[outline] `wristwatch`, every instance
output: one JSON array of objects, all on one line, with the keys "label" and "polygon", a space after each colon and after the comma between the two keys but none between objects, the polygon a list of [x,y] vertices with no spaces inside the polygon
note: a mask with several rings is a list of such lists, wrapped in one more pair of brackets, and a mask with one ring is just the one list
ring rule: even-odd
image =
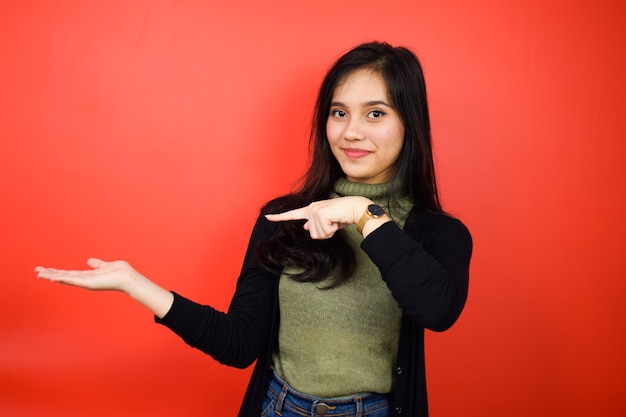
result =
[{"label": "wristwatch", "polygon": [[362,233],[362,230],[367,221],[374,218],[378,218],[385,214],[384,210],[380,205],[374,204],[370,204],[363,215],[356,224],[356,228],[359,233]]}]

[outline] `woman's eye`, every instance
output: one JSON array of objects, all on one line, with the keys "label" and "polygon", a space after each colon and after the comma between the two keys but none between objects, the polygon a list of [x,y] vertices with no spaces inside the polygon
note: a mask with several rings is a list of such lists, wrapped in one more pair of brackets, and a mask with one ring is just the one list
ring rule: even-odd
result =
[{"label": "woman's eye", "polygon": [[369,115],[372,118],[378,118],[382,117],[385,113],[382,111],[378,110],[374,110],[370,112]]},{"label": "woman's eye", "polygon": [[341,110],[333,110],[331,113],[334,117],[343,118],[346,116],[346,112]]}]

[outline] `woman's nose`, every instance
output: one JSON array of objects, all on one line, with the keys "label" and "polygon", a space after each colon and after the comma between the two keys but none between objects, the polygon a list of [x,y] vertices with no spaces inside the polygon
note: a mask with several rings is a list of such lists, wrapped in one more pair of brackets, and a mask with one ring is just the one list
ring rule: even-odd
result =
[{"label": "woman's nose", "polygon": [[365,137],[364,128],[361,121],[355,118],[350,120],[348,124],[344,133],[345,140],[363,140]]}]

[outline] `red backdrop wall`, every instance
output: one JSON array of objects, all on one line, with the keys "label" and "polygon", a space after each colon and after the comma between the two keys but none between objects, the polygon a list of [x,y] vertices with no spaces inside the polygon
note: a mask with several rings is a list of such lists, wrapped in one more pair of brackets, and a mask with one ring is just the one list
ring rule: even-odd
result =
[{"label": "red backdrop wall", "polygon": [[253,221],[264,201],[286,192],[306,167],[307,135],[315,92],[330,62],[355,44],[374,39],[411,46],[424,63],[429,89],[439,176],[445,207],[469,226],[475,238],[469,301],[460,321],[448,333],[427,335],[427,367],[432,416],[625,416],[625,347],[624,184],[625,8],[618,0],[505,2],[490,0],[292,2],[108,1],[20,1],[0,3],[0,266],[0,414],[8,416],[103,416],[236,415],[250,370],[228,369],[189,347],[164,328],[152,323],[151,315],[120,294],[87,292],[35,279],[35,265],[82,268],[88,256],[125,260],[162,285],[223,310],[228,306]]}]

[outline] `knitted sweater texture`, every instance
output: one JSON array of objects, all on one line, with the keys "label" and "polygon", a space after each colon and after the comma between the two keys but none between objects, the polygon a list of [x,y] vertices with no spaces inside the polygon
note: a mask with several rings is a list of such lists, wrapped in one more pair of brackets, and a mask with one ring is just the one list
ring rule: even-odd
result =
[{"label": "knitted sweater texture", "polygon": [[[279,282],[280,325],[278,347],[273,356],[273,368],[295,390],[319,397],[341,397],[366,392],[388,393],[392,391],[393,379],[392,369],[395,365],[402,311],[381,277],[380,271],[360,247],[363,238],[353,224],[340,231],[353,250],[356,262],[356,269],[351,277],[339,287],[324,289],[334,280],[333,275],[318,283],[301,283],[290,278],[288,274],[301,272],[285,268]],[[333,197],[354,196],[364,196],[381,205],[390,213],[388,202],[383,198],[387,192],[388,184],[369,184],[355,183],[342,179],[335,185]],[[393,211],[396,223],[403,225],[412,205],[407,198],[394,203]]]}]

